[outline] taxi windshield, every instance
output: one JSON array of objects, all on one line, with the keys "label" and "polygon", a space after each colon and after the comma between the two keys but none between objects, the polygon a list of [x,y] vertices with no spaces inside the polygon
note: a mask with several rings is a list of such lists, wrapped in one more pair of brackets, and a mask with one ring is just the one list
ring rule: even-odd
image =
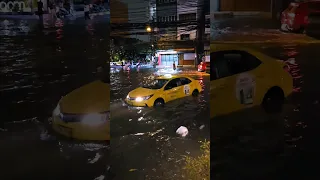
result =
[{"label": "taxi windshield", "polygon": [[151,82],[148,82],[148,84],[144,85],[143,88],[152,89],[160,89],[169,81],[166,79],[154,79],[156,80],[152,80]]}]

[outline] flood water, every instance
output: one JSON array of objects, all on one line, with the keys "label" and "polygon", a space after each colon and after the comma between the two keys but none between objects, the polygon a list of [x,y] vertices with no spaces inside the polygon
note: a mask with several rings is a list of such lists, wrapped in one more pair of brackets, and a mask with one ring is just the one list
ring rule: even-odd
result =
[{"label": "flood water", "polygon": [[[129,72],[121,69],[111,69],[110,81],[111,81],[111,112],[112,125],[111,134],[112,138],[111,145],[111,154],[112,170],[116,180],[125,179],[150,179],[154,180],[177,179],[182,179],[184,163],[184,155],[195,156],[200,155],[200,145],[199,141],[210,140],[209,125],[209,105],[208,101],[209,97],[208,90],[209,76],[206,76],[202,73],[198,73],[194,70],[177,69],[178,73],[184,73],[189,72],[190,76],[203,81],[204,91],[198,98],[190,97],[167,103],[164,108],[160,109],[148,108],[131,108],[125,105],[123,100],[131,90],[141,86],[153,78],[158,71],[150,67],[145,67],[138,70],[133,70]],[[177,136],[176,131],[180,126],[184,126],[188,128],[189,132],[188,137],[182,138]]]},{"label": "flood water", "polygon": [[234,113],[224,117],[217,118],[211,121],[212,157],[211,165],[212,171],[211,176],[218,180],[233,179],[257,179],[261,180],[276,179],[317,179],[318,175],[317,169],[314,165],[316,157],[318,157],[319,141],[318,141],[320,125],[318,120],[320,115],[319,110],[320,87],[317,78],[320,74],[319,73],[320,64],[318,60],[320,57],[317,51],[319,44],[304,45],[294,44],[284,44],[272,45],[259,44],[247,46],[255,48],[273,57],[286,62],[290,67],[290,74],[292,75],[294,84],[294,92],[285,105],[282,113],[273,115],[267,114],[259,107],[249,109],[242,112]]},{"label": "flood water", "polygon": [[[79,87],[98,78],[96,72],[97,67],[108,64],[108,57],[107,53],[109,45],[109,21],[107,17],[85,21],[81,19],[70,21],[58,21],[50,26],[39,26],[38,20],[16,20],[0,19],[0,69],[1,83],[0,87],[1,97],[0,139],[1,143],[0,153],[2,168],[1,179],[19,179],[23,178],[44,179],[66,179],[70,178],[85,179],[93,179],[105,173],[106,162],[103,158],[106,153],[106,146],[101,145],[66,141],[57,138],[52,134],[48,134],[44,124],[49,118],[60,97]],[[96,163],[89,162],[96,157],[102,158]]]}]

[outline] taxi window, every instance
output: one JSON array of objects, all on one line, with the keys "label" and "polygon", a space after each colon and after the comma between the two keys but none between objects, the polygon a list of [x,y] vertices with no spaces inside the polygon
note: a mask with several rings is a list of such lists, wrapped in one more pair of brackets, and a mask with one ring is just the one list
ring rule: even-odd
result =
[{"label": "taxi window", "polygon": [[214,59],[212,59],[213,66],[211,74],[213,74],[212,76],[212,80],[213,80],[230,76],[248,71],[252,70],[259,66],[261,63],[261,61],[257,59],[257,58],[245,51],[232,50],[230,51],[221,51],[214,54],[213,55]]},{"label": "taxi window", "polygon": [[181,85],[185,85],[188,84],[192,82],[190,79],[186,78],[180,78],[181,84]]},{"label": "taxi window", "polygon": [[211,65],[210,70],[210,80],[214,80],[226,77],[230,75],[231,75],[228,68],[228,64],[226,60],[224,58],[223,53],[219,52],[215,52],[217,53],[211,53],[210,56],[210,61]]},{"label": "taxi window", "polygon": [[166,86],[164,90],[169,90],[173,88],[178,87],[178,83],[181,84],[180,79],[178,78],[174,79],[172,79]]}]

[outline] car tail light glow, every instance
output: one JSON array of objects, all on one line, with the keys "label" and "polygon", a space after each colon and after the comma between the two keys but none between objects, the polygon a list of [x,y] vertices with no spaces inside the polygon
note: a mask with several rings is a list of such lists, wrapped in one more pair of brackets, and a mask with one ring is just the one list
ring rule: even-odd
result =
[{"label": "car tail light glow", "polygon": [[309,22],[308,16],[305,16],[304,19],[304,23],[306,24],[310,23]]}]

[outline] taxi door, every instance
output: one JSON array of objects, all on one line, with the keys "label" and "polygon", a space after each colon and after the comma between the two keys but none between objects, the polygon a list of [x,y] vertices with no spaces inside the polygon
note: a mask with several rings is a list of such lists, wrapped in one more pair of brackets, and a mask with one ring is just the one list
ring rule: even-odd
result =
[{"label": "taxi door", "polygon": [[232,86],[231,81],[232,83],[232,77],[227,77],[223,78],[217,79],[211,81],[210,84],[210,111],[211,117],[220,115],[224,115],[229,113],[232,112],[235,102],[234,92]]},{"label": "taxi door", "polygon": [[232,107],[234,106],[235,102],[234,90],[232,86],[233,77],[229,75],[231,75],[228,69],[227,63],[224,59],[220,57],[220,54],[216,54],[212,53],[211,55],[212,61],[211,60],[212,64],[210,71],[210,116],[211,118],[216,116],[228,114],[228,113],[232,112]]},{"label": "taxi door", "polygon": [[[257,58],[245,51],[240,51],[233,50],[227,51],[220,52],[219,57],[216,62],[216,71],[217,71],[215,79],[212,83],[212,94],[221,95],[223,97],[216,97],[217,100],[220,101],[226,100],[224,104],[220,103],[218,108],[219,112],[217,112],[218,115],[227,114],[246,108],[251,107],[256,104],[257,100],[256,91],[257,93],[257,83],[256,81],[259,76],[257,78],[257,67],[262,63]],[[218,105],[213,104],[214,107]]]},{"label": "taxi door", "polygon": [[173,79],[168,82],[164,89],[165,97],[166,102],[174,100],[179,98],[179,94],[182,94],[180,93],[182,90],[182,86],[178,86],[178,82],[180,82],[180,79],[178,78],[174,79]]},{"label": "taxi door", "polygon": [[180,97],[181,98],[192,95],[193,90],[195,89],[194,84],[192,84],[192,81],[188,78],[183,78],[185,77],[181,78],[180,77],[180,81],[182,86],[181,90]]}]

